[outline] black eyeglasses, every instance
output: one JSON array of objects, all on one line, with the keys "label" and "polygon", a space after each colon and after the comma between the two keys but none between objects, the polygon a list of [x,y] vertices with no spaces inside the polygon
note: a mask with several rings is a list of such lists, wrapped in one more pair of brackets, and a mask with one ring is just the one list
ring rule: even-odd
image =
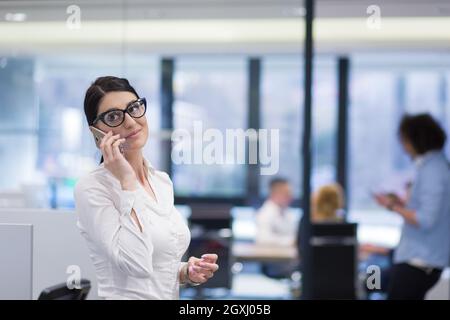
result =
[{"label": "black eyeglasses", "polygon": [[101,120],[105,124],[110,127],[115,127],[119,126],[124,122],[125,118],[125,113],[128,113],[131,117],[135,118],[139,118],[144,116],[147,107],[145,98],[141,98],[127,104],[126,108],[124,110],[120,109],[111,109],[97,116],[93,123],[94,124]]}]

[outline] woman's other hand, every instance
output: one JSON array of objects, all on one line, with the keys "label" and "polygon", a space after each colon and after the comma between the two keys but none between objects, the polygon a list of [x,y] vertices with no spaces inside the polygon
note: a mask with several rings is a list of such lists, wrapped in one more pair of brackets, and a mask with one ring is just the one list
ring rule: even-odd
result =
[{"label": "woman's other hand", "polygon": [[208,279],[212,278],[214,274],[219,268],[218,264],[216,263],[218,258],[217,254],[203,254],[200,259],[195,257],[189,258],[188,263],[188,274],[189,278],[192,282],[199,283],[205,283]]}]

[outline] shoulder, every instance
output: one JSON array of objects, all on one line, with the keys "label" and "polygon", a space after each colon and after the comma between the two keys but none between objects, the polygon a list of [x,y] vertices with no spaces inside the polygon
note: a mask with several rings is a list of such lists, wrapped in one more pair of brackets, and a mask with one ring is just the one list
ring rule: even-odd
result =
[{"label": "shoulder", "polygon": [[272,211],[276,211],[278,208],[276,204],[272,201],[270,200],[266,200],[261,207],[260,210],[274,212]]},{"label": "shoulder", "polygon": [[270,201],[266,201],[256,212],[258,218],[259,217],[261,219],[266,218],[270,218],[273,214],[276,208],[275,207]]},{"label": "shoulder", "polygon": [[444,154],[439,153],[434,156],[426,162],[422,166],[419,171],[422,176],[431,178],[432,179],[444,179],[450,177],[450,168],[449,163]]},{"label": "shoulder", "polygon": [[417,173],[417,177],[416,181],[417,185],[423,189],[423,192],[430,190],[442,190],[442,188],[450,188],[450,169],[447,162],[443,159],[434,158],[427,161],[424,165],[420,167]]},{"label": "shoulder", "polygon": [[155,178],[158,182],[159,183],[169,186],[169,187],[173,188],[173,183],[170,177],[166,172],[158,170],[154,170],[154,174],[153,172]]},{"label": "shoulder", "polygon": [[80,177],[76,182],[74,190],[75,196],[78,196],[84,193],[96,191],[101,192],[112,188],[113,183],[112,179],[108,175],[108,170],[103,167],[104,166],[100,166],[88,173]]}]

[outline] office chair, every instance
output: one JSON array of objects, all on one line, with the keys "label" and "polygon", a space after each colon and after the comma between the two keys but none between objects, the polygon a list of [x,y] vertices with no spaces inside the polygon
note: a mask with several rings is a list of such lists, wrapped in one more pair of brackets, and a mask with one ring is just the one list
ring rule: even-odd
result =
[{"label": "office chair", "polygon": [[232,241],[231,226],[231,206],[228,204],[198,204],[190,203],[191,213],[189,220],[191,231],[191,242],[186,256],[200,256],[205,253],[216,253],[219,257],[220,268],[210,280],[201,286],[195,288],[198,294],[198,299],[202,295],[201,291],[205,288],[211,289],[218,288],[222,288],[230,290],[232,285],[231,262],[231,245]]},{"label": "office chair", "polygon": [[[311,237],[309,240],[310,250],[308,258],[312,272],[310,288],[304,297],[306,299],[356,299],[357,269],[357,224],[353,223],[320,223],[316,224],[311,224]],[[301,245],[308,241],[305,237],[305,224],[301,224],[299,236]],[[306,256],[299,251],[300,257]]]},{"label": "office chair", "polygon": [[81,279],[80,284],[81,289],[69,289],[66,283],[63,283],[52,286],[45,289],[39,294],[38,300],[85,300],[91,288],[91,282],[86,279]]}]

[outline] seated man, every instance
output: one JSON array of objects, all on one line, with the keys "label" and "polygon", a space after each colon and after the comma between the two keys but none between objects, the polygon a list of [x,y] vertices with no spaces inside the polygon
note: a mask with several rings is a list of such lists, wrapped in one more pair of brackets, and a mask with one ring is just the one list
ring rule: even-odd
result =
[{"label": "seated man", "polygon": [[290,186],[287,180],[280,178],[275,178],[270,183],[269,197],[258,211],[256,216],[257,224],[256,241],[258,244],[291,246],[295,244],[297,228],[297,223],[294,216],[288,213],[286,209],[288,208],[292,200],[292,194]]},{"label": "seated man", "polygon": [[[286,179],[278,178],[274,178],[270,183],[269,197],[258,211],[256,217],[257,226],[256,239],[256,243],[261,245],[276,246],[294,246],[296,242],[298,223],[293,215],[287,210],[292,200],[292,193],[289,183]],[[297,270],[297,262],[292,260],[292,263],[263,263],[262,270],[265,275],[274,278],[288,278],[293,272]]]}]

